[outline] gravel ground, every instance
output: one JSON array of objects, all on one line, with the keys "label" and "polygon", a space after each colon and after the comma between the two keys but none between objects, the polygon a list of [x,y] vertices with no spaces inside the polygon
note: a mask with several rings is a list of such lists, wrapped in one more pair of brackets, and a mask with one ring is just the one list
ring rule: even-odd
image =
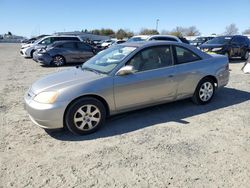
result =
[{"label": "gravel ground", "polygon": [[23,99],[24,93],[33,82],[44,75],[71,67],[53,68],[42,67],[31,59],[22,58],[19,53],[20,44],[0,44],[0,170],[0,187],[193,187],[249,187],[250,179],[250,75],[242,73],[241,69],[245,62],[235,61],[230,64],[231,74],[228,86],[220,90],[210,104],[203,106],[194,105],[190,100],[185,100],[132,112],[109,118],[105,126],[94,134],[82,137],[73,135],[67,131],[53,132],[47,132],[32,123],[23,108]]}]

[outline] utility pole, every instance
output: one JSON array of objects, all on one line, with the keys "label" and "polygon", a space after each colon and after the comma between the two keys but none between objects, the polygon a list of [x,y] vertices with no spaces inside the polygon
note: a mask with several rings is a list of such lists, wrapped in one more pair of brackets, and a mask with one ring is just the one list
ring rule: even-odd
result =
[{"label": "utility pole", "polygon": [[156,19],[156,31],[158,31],[158,25],[159,19]]}]

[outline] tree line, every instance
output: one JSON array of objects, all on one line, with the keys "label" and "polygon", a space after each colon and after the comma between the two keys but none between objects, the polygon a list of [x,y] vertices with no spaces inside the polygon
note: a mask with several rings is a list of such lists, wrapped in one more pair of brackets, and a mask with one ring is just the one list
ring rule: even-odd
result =
[{"label": "tree line", "polygon": [[[127,29],[122,29],[122,28],[116,31],[115,31],[112,29],[108,28],[96,29],[88,31],[87,29],[81,31],[83,32],[92,33],[92,34],[108,36],[114,37],[120,39],[129,38],[135,35],[135,34],[142,35],[153,35],[157,34],[172,35],[180,37],[187,36],[198,36],[202,33],[195,27],[197,26],[184,27],[178,26],[171,30],[163,30],[160,32],[154,29],[143,28],[138,32],[140,33],[136,33]],[[224,33],[221,34],[228,35],[232,35],[239,34],[239,30],[235,24],[231,24],[227,26],[226,27]],[[242,34],[250,34],[250,26],[249,28],[243,31]]]}]

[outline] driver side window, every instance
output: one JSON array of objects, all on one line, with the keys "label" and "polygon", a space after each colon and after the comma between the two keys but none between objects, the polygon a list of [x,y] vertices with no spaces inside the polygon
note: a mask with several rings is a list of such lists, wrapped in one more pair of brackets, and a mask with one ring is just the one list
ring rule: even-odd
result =
[{"label": "driver side window", "polygon": [[42,44],[46,45],[51,44],[51,38],[48,38],[44,39],[42,42],[41,40],[41,44]]},{"label": "driver side window", "polygon": [[154,47],[146,49],[136,54],[127,64],[133,66],[135,72],[140,72],[150,70],[159,69],[157,68],[167,67],[172,65],[172,57],[171,53],[170,46],[161,46],[157,47]]}]

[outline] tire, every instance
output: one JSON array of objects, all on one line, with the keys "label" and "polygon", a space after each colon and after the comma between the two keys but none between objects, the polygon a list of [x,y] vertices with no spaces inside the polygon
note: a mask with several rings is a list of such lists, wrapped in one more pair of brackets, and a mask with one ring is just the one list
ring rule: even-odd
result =
[{"label": "tire", "polygon": [[56,67],[63,66],[66,62],[64,57],[60,55],[55,55],[57,56],[54,56],[52,61],[51,64],[53,66],[58,66]]},{"label": "tire", "polygon": [[247,50],[241,58],[243,60],[248,60],[249,56],[249,54],[250,52],[248,51]]},{"label": "tire", "polygon": [[34,55],[35,50],[32,50],[30,53],[30,57],[33,58],[33,53]]},{"label": "tire", "polygon": [[192,98],[192,99],[194,103],[203,105],[209,103],[212,99],[214,95],[215,91],[215,84],[213,80],[209,78],[205,78],[201,80],[197,86]]},{"label": "tire", "polygon": [[91,98],[87,97],[85,98],[81,98],[72,103],[68,108],[65,114],[65,124],[68,129],[73,133],[79,135],[84,135],[92,133],[96,131],[104,124],[106,117],[106,110],[103,104],[98,100],[94,98]]}]

